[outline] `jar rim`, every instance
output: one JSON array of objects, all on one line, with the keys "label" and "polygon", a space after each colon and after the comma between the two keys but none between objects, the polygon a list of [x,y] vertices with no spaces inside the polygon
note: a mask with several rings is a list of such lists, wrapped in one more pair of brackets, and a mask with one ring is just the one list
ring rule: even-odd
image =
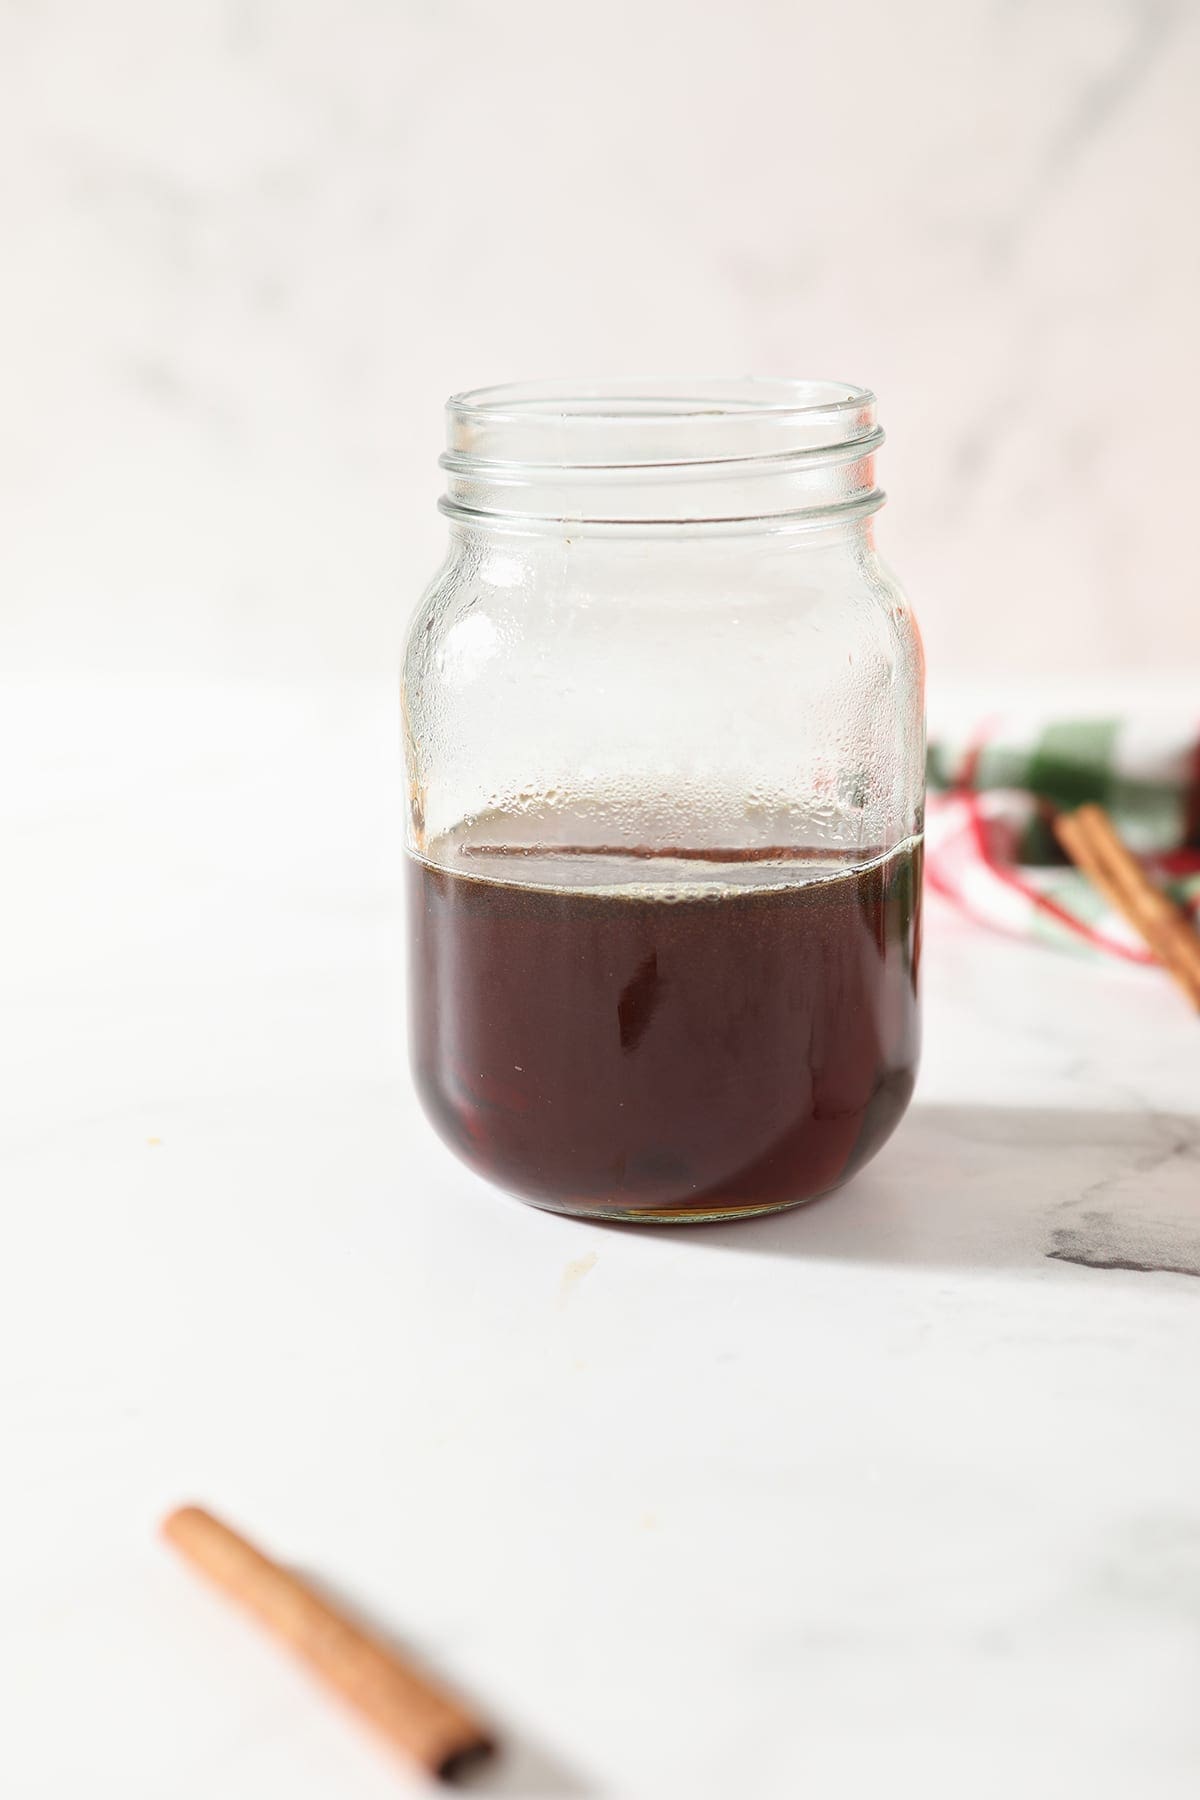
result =
[{"label": "jar rim", "polygon": [[789,514],[874,510],[883,498],[874,487],[873,454],[883,440],[871,390],[848,382],[792,377],[650,377],[527,381],[489,386],[454,394],[447,402],[447,448],[439,461],[450,480],[442,509],[456,517],[472,514],[547,520],[570,518],[602,523],[731,521]]},{"label": "jar rim", "polygon": [[780,377],[660,377],[650,376],[522,381],[483,387],[452,395],[446,404],[449,452],[487,460],[595,468],[740,460],[751,454],[832,450],[852,444],[875,429],[875,394],[855,384],[823,379]]},{"label": "jar rim", "polygon": [[605,419],[648,424],[681,417],[743,416],[748,412],[778,415],[835,414],[874,404],[877,397],[867,388],[829,379],[754,376],[730,377],[685,377],[627,376],[586,379],[564,378],[493,384],[453,394],[446,403],[447,411],[460,419],[479,415],[495,422],[508,417],[515,422],[530,417]]}]

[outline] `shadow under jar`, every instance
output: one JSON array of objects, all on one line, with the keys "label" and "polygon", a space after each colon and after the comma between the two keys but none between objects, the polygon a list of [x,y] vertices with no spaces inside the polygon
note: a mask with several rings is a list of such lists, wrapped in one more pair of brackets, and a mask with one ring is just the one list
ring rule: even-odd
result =
[{"label": "shadow under jar", "polygon": [[881,1146],[909,1102],[917,1057],[924,746],[922,654],[911,610],[874,551],[875,453],[882,439],[871,394],[833,381],[710,380],[531,384],[480,390],[448,403],[447,496],[451,547],[411,626],[402,685],[407,764],[411,1038],[416,1082],[429,1116],[448,1143],[480,1174],[542,1207],[596,1218],[683,1222],[743,1216],[792,1206],[838,1186]]}]

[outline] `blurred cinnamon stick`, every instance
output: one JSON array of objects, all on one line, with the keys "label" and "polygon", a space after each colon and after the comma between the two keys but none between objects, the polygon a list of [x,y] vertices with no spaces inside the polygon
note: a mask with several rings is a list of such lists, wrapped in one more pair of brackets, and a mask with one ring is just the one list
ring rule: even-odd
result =
[{"label": "blurred cinnamon stick", "polygon": [[1091,804],[1058,816],[1053,825],[1060,845],[1075,864],[1139,934],[1153,954],[1175,980],[1195,1008],[1200,1011],[1200,935],[1147,874],[1123,842],[1103,807]]},{"label": "blurred cinnamon stick", "polygon": [[406,1663],[390,1646],[368,1633],[319,1595],[300,1576],[274,1562],[206,1510],[187,1505],[169,1515],[161,1528],[167,1541],[210,1580],[264,1624],[401,1751],[436,1777],[451,1778],[466,1764],[488,1753],[493,1746],[479,1722],[459,1703]]}]

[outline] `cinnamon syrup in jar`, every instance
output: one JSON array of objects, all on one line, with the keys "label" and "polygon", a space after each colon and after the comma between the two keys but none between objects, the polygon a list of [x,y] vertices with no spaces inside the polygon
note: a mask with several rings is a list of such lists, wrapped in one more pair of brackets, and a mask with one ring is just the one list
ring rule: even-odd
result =
[{"label": "cinnamon syrup in jar", "polygon": [[824,1193],[848,1179],[888,1138],[911,1096],[919,1042],[916,990],[920,939],[920,839],[882,855],[787,851],[616,851],[584,843],[542,847],[451,838],[408,860],[413,1065],[424,1106],[444,1138],[479,1174],[545,1208],[614,1218],[681,1221],[731,1217],[783,1208]]}]

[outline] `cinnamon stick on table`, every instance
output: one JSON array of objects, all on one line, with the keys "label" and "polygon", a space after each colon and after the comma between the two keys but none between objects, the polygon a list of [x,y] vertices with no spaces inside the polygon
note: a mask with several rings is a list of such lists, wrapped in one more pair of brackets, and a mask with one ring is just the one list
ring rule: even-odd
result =
[{"label": "cinnamon stick on table", "polygon": [[1157,887],[1125,845],[1104,809],[1094,803],[1057,816],[1054,827],[1058,840],[1071,859],[1134,928],[1198,1010],[1200,1006],[1200,935],[1167,896]]},{"label": "cinnamon stick on table", "polygon": [[314,1591],[302,1578],[271,1560],[207,1511],[188,1505],[170,1514],[162,1526],[164,1536],[182,1555],[286,1642],[307,1664],[401,1750],[435,1776],[448,1778],[492,1749],[488,1734],[463,1706],[406,1663],[392,1647],[368,1633]]}]

